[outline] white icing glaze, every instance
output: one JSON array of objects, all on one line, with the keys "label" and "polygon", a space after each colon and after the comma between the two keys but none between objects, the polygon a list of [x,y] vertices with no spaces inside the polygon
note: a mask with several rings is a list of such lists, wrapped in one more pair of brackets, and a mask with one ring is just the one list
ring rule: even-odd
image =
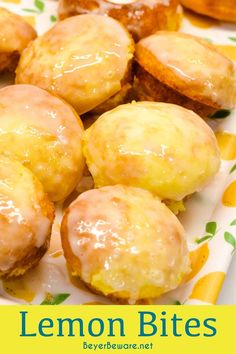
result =
[{"label": "white icing glaze", "polygon": [[163,199],[182,200],[185,196],[193,193],[203,187],[213,176],[218,170],[220,163],[219,151],[214,133],[202,119],[191,111],[176,105],[150,102],[133,103],[120,106],[115,109],[104,114],[85,132],[83,149],[88,167],[93,177],[96,187],[107,185],[113,185],[119,183],[143,188],[149,190]]},{"label": "white icing glaze", "polygon": [[68,219],[66,221],[68,232],[67,236],[72,250],[81,263],[81,275],[82,279],[107,295],[112,293],[125,292],[132,301],[144,297],[152,297],[168,290],[175,288],[180,281],[184,272],[188,272],[188,254],[182,226],[167,207],[149,193],[143,190],[124,186],[114,186],[86,192],[80,195],[72,204],[69,209]]},{"label": "white icing glaze", "polygon": [[[140,41],[138,46],[143,47],[152,53],[157,59],[160,62],[171,70],[180,79],[186,83],[186,96],[191,88],[196,94],[210,100],[224,108],[230,108],[234,107],[236,99],[236,87],[235,82],[236,78],[235,67],[232,61],[225,57],[198,38],[182,33],[161,31]],[[139,59],[139,62],[142,62],[142,58]],[[174,84],[178,86],[179,83]]]},{"label": "white icing glaze", "polygon": [[0,90],[0,152],[19,160],[26,166],[32,170],[43,184],[45,189],[53,200],[59,200],[65,198],[73,189],[82,175],[84,164],[82,153],[81,140],[83,129],[81,121],[71,107],[47,92],[36,87],[28,85],[16,85],[9,86]]},{"label": "white icing glaze", "polygon": [[88,111],[105,101],[119,91],[121,87],[121,81],[124,77],[126,72],[128,63],[133,55],[133,46],[131,38],[122,26],[116,21],[111,18],[97,15],[81,15],[70,18],[59,23],[44,35],[33,42],[24,52],[17,70],[17,82],[35,84],[52,92],[64,98],[75,107],[80,114]]},{"label": "white icing glaze", "polygon": [[18,162],[14,162],[0,155],[0,271],[5,271],[9,269],[14,265],[16,261],[22,260],[34,247],[41,247],[45,242],[50,232],[52,221],[46,215],[41,204],[43,199],[46,199],[42,187],[33,175]]}]

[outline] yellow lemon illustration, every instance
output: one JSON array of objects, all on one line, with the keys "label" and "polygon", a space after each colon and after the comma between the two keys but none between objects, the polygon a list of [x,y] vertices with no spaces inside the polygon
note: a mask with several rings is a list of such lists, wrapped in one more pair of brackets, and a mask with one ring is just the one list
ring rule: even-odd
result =
[{"label": "yellow lemon illustration", "polygon": [[221,53],[230,59],[234,61],[236,61],[236,46],[234,45],[216,45],[216,46]]},{"label": "yellow lemon illustration", "polygon": [[198,280],[194,287],[190,296],[190,299],[197,299],[206,302],[210,303],[215,304],[217,300],[219,292],[222,286],[225,277],[225,273],[223,272],[214,272],[207,274]]},{"label": "yellow lemon illustration", "polygon": [[185,282],[187,282],[194,278],[196,274],[200,273],[199,272],[205,264],[209,256],[209,250],[208,243],[205,243],[199,247],[195,250],[191,252],[190,253],[190,258],[191,272],[184,278]]},{"label": "yellow lemon illustration", "polygon": [[23,278],[16,278],[14,279],[9,279],[3,280],[3,287],[5,292],[11,296],[15,298],[23,300],[27,302],[31,302],[34,298],[35,297],[35,293],[26,286],[26,284],[24,284]]},{"label": "yellow lemon illustration", "polygon": [[205,16],[202,16],[194,13],[187,10],[185,10],[184,13],[184,17],[188,19],[191,24],[196,27],[204,29],[210,28],[218,25],[219,23],[218,21]]},{"label": "yellow lemon illustration", "polygon": [[229,184],[224,193],[222,198],[222,202],[224,206],[231,207],[235,207],[236,205],[236,181],[234,181],[230,184]]},{"label": "yellow lemon illustration", "polygon": [[15,4],[20,4],[21,2],[21,0],[3,0],[3,2]]},{"label": "yellow lemon illustration", "polygon": [[220,148],[221,154],[221,158],[224,160],[231,160],[236,159],[236,135],[228,133],[229,132],[216,132],[216,134],[215,134]]}]

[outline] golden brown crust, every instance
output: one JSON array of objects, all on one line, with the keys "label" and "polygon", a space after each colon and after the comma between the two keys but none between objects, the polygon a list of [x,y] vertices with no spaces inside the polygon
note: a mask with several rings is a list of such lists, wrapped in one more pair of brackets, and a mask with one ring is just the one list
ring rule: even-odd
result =
[{"label": "golden brown crust", "polygon": [[213,18],[220,20],[222,20],[232,22],[236,22],[236,11],[235,0],[181,0],[182,5],[200,14],[206,15]]},{"label": "golden brown crust", "polygon": [[192,110],[198,114],[202,117],[206,117],[210,116],[218,110],[216,108],[208,105],[202,104],[201,102],[195,101],[166,85],[154,77],[142,68],[137,64],[136,67],[136,78],[134,84],[134,90],[138,100],[141,101],[150,101],[163,102],[177,104],[186,108]]},{"label": "golden brown crust", "polygon": [[[219,109],[230,109],[234,107],[235,103],[235,86],[234,82],[235,72],[235,67],[232,61],[220,53],[216,47],[201,38],[183,33],[167,31],[160,31],[155,34],[145,38],[136,44],[135,58],[140,67],[150,74],[158,81],[182,95],[207,107],[211,107],[213,112]],[[202,107],[198,108],[194,102],[193,107],[197,113],[201,112]],[[172,100],[167,101],[177,103],[176,99]],[[218,63],[219,69],[216,68]]]},{"label": "golden brown crust", "polygon": [[[40,260],[48,249],[54,217],[54,205],[49,199],[38,179],[27,169],[22,165],[16,161],[9,159],[3,155],[0,155],[0,168],[1,180],[6,181],[1,186],[0,194],[4,198],[0,198],[0,242],[1,246],[0,251],[0,276],[5,278],[14,277],[24,274],[27,270],[37,265]],[[7,201],[10,208],[3,208]]]},{"label": "golden brown crust", "polygon": [[220,109],[220,106],[213,102],[209,99],[200,95],[196,92],[195,87],[191,87],[190,85],[186,85],[186,82],[176,75],[170,68],[158,61],[156,57],[147,49],[138,43],[136,46],[136,60],[139,64],[141,66],[149,73],[159,81],[170,87],[174,90],[188,97],[192,99],[190,100],[198,101],[205,105],[216,108],[214,110]]},{"label": "golden brown crust", "polygon": [[[42,209],[43,215],[50,220],[50,227],[44,243],[41,247],[29,247],[28,251],[24,249],[24,255],[21,259],[20,259],[9,269],[5,271],[0,271],[0,278],[4,278],[17,277],[22,275],[28,270],[36,266],[47,251],[49,247],[50,243],[51,231],[54,218],[55,214],[55,210],[53,204],[49,200],[45,193],[42,197],[41,193],[38,193],[38,197],[40,198],[39,203]],[[40,189],[42,188],[40,184],[36,178],[34,178],[34,182],[36,186],[39,185]]]},{"label": "golden brown crust", "polygon": [[6,52],[2,52],[1,54],[0,52],[0,73],[7,72],[14,72],[16,68],[20,57],[19,53],[15,52],[10,53]]},{"label": "golden brown crust", "polygon": [[158,30],[178,30],[182,18],[178,0],[170,0],[168,4],[165,2],[151,0],[149,1],[145,0],[131,1],[127,4],[120,4],[104,0],[96,0],[92,1],[86,0],[59,0],[59,18],[61,19],[80,14],[93,13],[111,16],[121,22],[132,34],[136,41],[151,34],[156,32]]},{"label": "golden brown crust", "polygon": [[29,254],[25,257],[14,264],[12,268],[5,272],[1,271],[0,272],[0,278],[4,278],[7,279],[11,277],[17,277],[22,275],[28,270],[36,266],[47,251],[49,246],[50,236],[51,235],[48,235],[47,240],[44,244],[44,245],[39,248],[35,247],[34,249],[31,249]]}]

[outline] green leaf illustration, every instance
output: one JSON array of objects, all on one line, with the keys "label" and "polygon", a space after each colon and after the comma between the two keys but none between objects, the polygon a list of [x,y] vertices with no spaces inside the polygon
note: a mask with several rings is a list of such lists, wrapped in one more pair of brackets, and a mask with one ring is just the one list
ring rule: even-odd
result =
[{"label": "green leaf illustration", "polygon": [[34,9],[24,8],[21,10],[23,11],[31,13],[34,13],[38,14],[38,11]]},{"label": "green leaf illustration", "polygon": [[195,242],[198,244],[199,244],[207,240],[209,240],[214,236],[210,235],[207,235],[201,238],[196,240]]},{"label": "green leaf illustration", "polygon": [[228,37],[230,40],[236,42],[236,37]]},{"label": "green leaf illustration", "polygon": [[215,113],[211,116],[211,118],[220,119],[228,117],[231,113],[231,111],[229,110],[224,109],[220,110]]},{"label": "green leaf illustration", "polygon": [[212,221],[214,222],[208,222],[206,225],[205,231],[209,234],[214,235],[215,235],[217,227],[217,226],[216,222]]},{"label": "green leaf illustration", "polygon": [[230,226],[235,226],[236,224],[236,219],[234,219],[230,224]]},{"label": "green leaf illustration", "polygon": [[236,247],[236,240],[234,236],[230,233],[229,232],[225,232],[224,234],[224,238],[226,242],[230,244],[233,248],[233,252],[235,251]]},{"label": "green leaf illustration", "polygon": [[181,302],[177,300],[176,300],[173,305],[181,305]]},{"label": "green leaf illustration", "polygon": [[53,295],[49,293],[48,293],[45,298],[41,304],[42,305],[58,305],[65,301],[70,295],[71,294],[65,293],[57,294]]},{"label": "green leaf illustration", "polygon": [[236,164],[234,164],[230,171],[230,173],[234,172],[236,169]]},{"label": "green leaf illustration", "polygon": [[43,12],[45,7],[45,5],[43,1],[39,0],[35,0],[34,3],[34,5],[36,9],[25,8],[21,9],[26,12],[39,14]]},{"label": "green leaf illustration", "polygon": [[39,0],[35,0],[34,3],[35,7],[41,12],[45,11],[44,10],[45,5],[43,1]]},{"label": "green leaf illustration", "polygon": [[56,16],[52,15],[50,17],[50,21],[54,23],[54,22],[58,21],[57,20]]}]

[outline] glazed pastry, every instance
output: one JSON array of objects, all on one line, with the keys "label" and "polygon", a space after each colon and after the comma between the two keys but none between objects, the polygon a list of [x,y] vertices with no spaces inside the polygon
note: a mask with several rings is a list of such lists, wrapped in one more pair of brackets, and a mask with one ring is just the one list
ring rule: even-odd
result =
[{"label": "glazed pastry", "polygon": [[219,150],[215,136],[210,127],[195,113],[184,108],[173,104],[150,102],[139,102],[120,106],[104,114],[85,132],[83,142],[83,150],[89,170],[93,177],[96,187],[119,184],[129,185],[146,189],[158,196],[163,200],[167,199],[179,201],[188,195],[200,190],[214,175],[218,171],[220,164]]},{"label": "glazed pastry", "polygon": [[180,284],[183,277],[189,270],[189,263],[188,252],[183,227],[175,216],[160,200],[147,191],[141,189],[119,185],[93,190],[83,193],[73,202],[64,215],[61,228],[62,244],[65,256],[72,275],[80,277],[91,289],[106,296],[134,303],[139,300],[158,297],[164,293],[175,288]]},{"label": "glazed pastry", "polygon": [[204,40],[193,36],[182,33],[161,31],[144,39],[139,42],[136,47],[136,58],[137,64],[135,90],[139,100],[161,101],[178,104],[194,111],[203,117],[211,115],[220,109],[232,109],[235,105],[236,98],[235,83],[236,76],[234,63],[229,59],[219,53],[215,47]]},{"label": "glazed pastry", "polygon": [[16,159],[31,170],[36,175],[43,185],[45,190],[52,201],[58,201],[62,200],[68,196],[76,186],[83,174],[84,160],[82,153],[82,139],[83,127],[80,119],[72,108],[60,99],[41,89],[30,85],[14,85],[0,89],[0,153],[3,153],[13,159]]},{"label": "glazed pastry", "polygon": [[37,37],[35,30],[21,17],[5,9],[0,7],[0,29],[1,27],[0,36],[0,72],[9,71],[14,71],[17,65],[20,56],[24,48],[26,48],[30,41]]},{"label": "glazed pastry", "polygon": [[70,103],[77,111],[80,114],[90,111],[96,107],[101,111],[101,103],[103,106],[103,110],[106,110],[106,102],[110,108],[109,98],[112,98],[116,105],[123,101],[131,88],[132,76],[131,69],[131,65],[134,49],[132,38],[120,23],[109,17],[94,15],[83,15],[71,17],[59,23],[43,36],[35,40],[24,52],[21,58],[17,71],[16,83],[24,83],[33,84],[60,96]]},{"label": "glazed pastry", "polygon": [[45,193],[41,184],[33,174],[26,168],[22,166],[19,162],[13,161],[1,155],[0,156],[0,277],[4,276],[6,277],[22,275],[26,271],[37,264],[48,248],[52,225],[54,217],[54,209],[52,204]]},{"label": "glazed pastry", "polygon": [[181,0],[181,2],[185,7],[194,11],[200,14],[209,16],[210,17],[221,20],[232,22],[236,22],[236,11],[235,0]]},{"label": "glazed pastry", "polygon": [[111,16],[123,24],[133,36],[136,41],[153,33],[159,30],[178,30],[181,21],[182,13],[181,8],[179,4],[179,0],[170,0],[168,1],[162,0],[96,0],[92,1],[86,0],[59,0],[59,18],[63,19],[67,17],[82,14],[91,13]]}]

